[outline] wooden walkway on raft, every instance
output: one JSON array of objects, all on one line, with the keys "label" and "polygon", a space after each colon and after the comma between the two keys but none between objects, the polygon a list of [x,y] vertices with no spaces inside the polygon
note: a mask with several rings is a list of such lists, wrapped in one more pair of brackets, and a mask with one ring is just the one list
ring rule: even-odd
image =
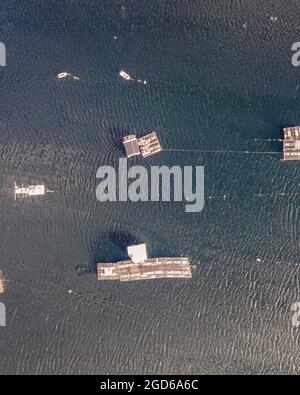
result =
[{"label": "wooden walkway on raft", "polygon": [[130,260],[116,263],[98,263],[98,280],[118,280],[122,282],[127,281],[148,280],[152,279],[173,278],[191,278],[192,275],[190,262],[188,258],[156,258],[152,259],[148,259],[139,263],[135,263]]}]

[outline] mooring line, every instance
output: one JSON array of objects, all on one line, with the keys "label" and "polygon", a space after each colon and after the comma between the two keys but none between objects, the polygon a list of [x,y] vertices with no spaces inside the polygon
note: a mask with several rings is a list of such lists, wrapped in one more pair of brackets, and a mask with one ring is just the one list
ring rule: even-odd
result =
[{"label": "mooring line", "polygon": [[253,196],[258,197],[277,197],[294,196],[299,196],[300,194],[300,192],[275,192],[273,193],[258,193]]},{"label": "mooring line", "polygon": [[264,139],[256,138],[254,139],[253,140],[253,141],[266,142],[282,142],[285,140],[278,138],[274,138]]},{"label": "mooring line", "polygon": [[[257,198],[276,197],[284,197],[299,196],[300,194],[300,192],[275,192],[273,193],[254,193],[253,195],[249,195],[253,198]],[[211,195],[207,196],[207,199],[210,200],[216,200],[218,199],[227,200],[231,198],[235,198],[235,196],[229,193],[222,195]]]},{"label": "mooring line", "polygon": [[267,151],[246,151],[222,150],[208,150],[188,149],[163,149],[163,151],[172,152],[192,153],[211,154],[236,154],[259,155],[257,154],[266,155],[282,155],[282,153],[281,152]]}]

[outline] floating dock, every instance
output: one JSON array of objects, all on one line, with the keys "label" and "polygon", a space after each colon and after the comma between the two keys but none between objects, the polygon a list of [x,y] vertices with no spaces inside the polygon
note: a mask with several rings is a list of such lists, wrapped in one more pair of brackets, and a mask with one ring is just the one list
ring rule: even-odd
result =
[{"label": "floating dock", "polygon": [[296,126],[298,127],[294,127],[286,128],[284,130],[284,138],[283,145],[284,157],[284,161],[291,161],[300,160],[300,126]]},{"label": "floating dock", "polygon": [[141,153],[137,137],[134,135],[131,135],[124,137],[123,142],[126,152],[126,154],[128,158],[141,155]]},{"label": "floating dock", "polygon": [[45,195],[46,192],[45,185],[30,185],[26,187],[23,186],[23,185],[20,187],[15,184],[14,189],[14,194],[15,200],[20,199],[24,199],[24,198],[41,196]]},{"label": "floating dock", "polygon": [[152,132],[144,137],[139,138],[135,135],[131,135],[124,137],[123,143],[125,147],[127,157],[129,158],[135,156],[140,156],[147,157],[153,155],[162,151],[162,147],[158,138],[156,132]]},{"label": "floating dock", "polygon": [[128,260],[115,263],[98,263],[98,280],[102,281],[109,280],[115,280],[123,282],[143,280],[170,278],[191,278],[192,275],[190,262],[188,258],[156,258],[150,259],[148,258],[145,244],[142,244],[128,247],[128,254],[132,260]]}]

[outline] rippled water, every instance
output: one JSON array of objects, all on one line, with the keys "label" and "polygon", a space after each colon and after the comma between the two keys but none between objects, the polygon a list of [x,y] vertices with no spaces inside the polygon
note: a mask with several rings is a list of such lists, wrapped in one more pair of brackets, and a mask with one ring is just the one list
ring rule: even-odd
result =
[{"label": "rippled water", "polygon": [[[92,0],[3,1],[0,6],[0,41],[5,42],[8,54],[7,67],[0,69],[0,165],[1,269],[9,280],[6,294],[0,298],[8,308],[7,328],[0,328],[0,373],[34,373],[300,373],[299,331],[291,327],[291,305],[300,299],[299,272],[299,164],[279,161],[280,156],[204,155],[166,152],[146,160],[136,159],[132,163],[163,165],[204,165],[206,174],[206,207],[200,214],[186,214],[182,204],[132,203],[100,204],[95,199],[96,169],[103,164],[117,164],[122,136],[129,133],[157,129],[164,148],[281,151],[280,143],[254,142],[255,138],[280,138],[283,127],[300,123],[300,70],[291,66],[291,44],[300,40],[300,6],[297,1],[231,0],[98,1]],[[125,257],[125,245],[146,240],[151,256],[188,255],[197,267],[192,280],[147,282],[123,284],[97,282],[94,268],[97,261],[112,261]],[[44,183],[56,191],[40,199],[14,202],[12,192],[14,181]],[[114,73],[118,66],[149,82],[146,86],[124,82]],[[57,80],[54,75],[65,70],[81,77],[81,81]],[[269,19],[278,16],[276,23]]]}]

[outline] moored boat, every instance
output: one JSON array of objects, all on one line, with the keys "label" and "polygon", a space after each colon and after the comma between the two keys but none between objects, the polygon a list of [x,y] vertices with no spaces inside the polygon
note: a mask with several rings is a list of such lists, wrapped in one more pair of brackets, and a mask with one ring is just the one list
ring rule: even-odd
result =
[{"label": "moored boat", "polygon": [[132,79],[129,74],[122,70],[119,72],[119,75],[124,79],[128,81],[128,80],[132,80]]},{"label": "moored boat", "polygon": [[70,74],[66,72],[62,72],[61,74],[60,72],[57,76],[57,78],[62,79],[67,77],[71,75]]}]

